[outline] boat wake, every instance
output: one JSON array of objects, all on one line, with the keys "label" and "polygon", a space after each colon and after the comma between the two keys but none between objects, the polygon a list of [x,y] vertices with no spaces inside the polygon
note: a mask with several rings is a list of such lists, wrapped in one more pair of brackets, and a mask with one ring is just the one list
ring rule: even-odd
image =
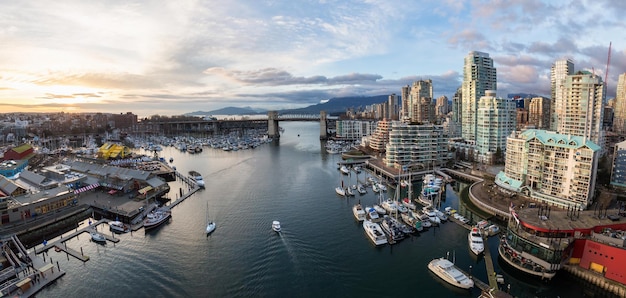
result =
[{"label": "boat wake", "polygon": [[283,243],[289,256],[291,260],[294,265],[294,269],[297,273],[297,274],[301,276],[302,272],[300,268],[300,264],[296,256],[296,254],[294,250],[291,246],[287,239],[286,234],[285,236],[284,232],[279,232],[278,235]]}]

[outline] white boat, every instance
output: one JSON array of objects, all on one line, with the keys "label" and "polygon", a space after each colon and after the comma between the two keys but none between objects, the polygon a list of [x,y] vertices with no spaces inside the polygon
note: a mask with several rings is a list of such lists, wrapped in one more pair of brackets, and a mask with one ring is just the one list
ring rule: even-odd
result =
[{"label": "white boat", "polygon": [[205,187],[205,183],[201,174],[195,171],[190,171],[189,174],[190,178],[192,178],[199,187],[203,188]]},{"label": "white boat", "polygon": [[282,232],[281,231],[281,226],[279,221],[273,221],[272,224],[272,230],[273,230],[278,233]]},{"label": "white boat", "polygon": [[438,225],[441,223],[441,219],[438,217],[437,216],[435,210],[430,207],[425,206],[422,210],[424,214],[426,214],[433,225]]},{"label": "white boat", "polygon": [[395,201],[389,198],[381,203],[382,207],[390,214],[396,213],[398,210],[398,206]]},{"label": "white boat", "polygon": [[382,183],[378,183],[377,185],[379,189],[379,190],[384,192],[387,191],[387,187],[383,184]]},{"label": "white boat", "polygon": [[492,236],[498,233],[499,233],[500,229],[498,225],[492,224],[485,229],[489,236]]},{"label": "white boat", "polygon": [[377,183],[373,183],[375,184],[372,184],[372,190],[376,193],[377,193],[381,190],[380,189]]},{"label": "white boat", "polygon": [[383,245],[387,243],[387,239],[382,229],[379,224],[368,220],[364,220],[363,223],[363,227],[365,231],[366,234],[375,245]]},{"label": "white boat", "polygon": [[345,197],[346,195],[345,189],[339,186],[338,185],[335,189],[336,193],[340,196]]},{"label": "white boat", "polygon": [[346,194],[349,196],[355,196],[355,194],[352,188],[351,187],[347,187],[346,190]]},{"label": "white boat", "polygon": [[92,241],[101,243],[105,243],[106,241],[106,240],[105,236],[95,231],[91,231],[89,232],[92,239]]},{"label": "white boat", "polygon": [[468,242],[470,249],[474,254],[479,255],[484,252],[484,245],[482,235],[479,228],[475,227],[473,227],[468,234]]},{"label": "white boat", "polygon": [[207,221],[206,234],[208,235],[212,233],[216,228],[216,223],[213,221],[209,219],[208,207],[208,203],[207,206]]},{"label": "white boat", "polygon": [[387,213],[385,209],[380,206],[381,205],[374,204],[373,207],[377,212],[378,213],[381,215],[385,215]]},{"label": "white boat", "polygon": [[452,285],[464,289],[469,289],[473,287],[474,283],[472,279],[464,273],[450,261],[447,259],[442,257],[442,258],[433,259],[428,265],[429,270],[442,279]]},{"label": "white boat", "polygon": [[365,207],[366,215],[366,219],[371,221],[374,222],[378,222],[382,219],[379,217],[379,213],[378,213],[375,208],[368,206]]},{"label": "white boat", "polygon": [[356,204],[355,204],[352,209],[353,210],[353,214],[356,220],[361,221],[365,220],[366,218],[366,213],[364,209],[362,207],[360,203]]},{"label": "white boat", "polygon": [[357,188],[358,193],[362,195],[367,193],[367,191],[365,187],[363,185],[359,184],[358,183]]},{"label": "white boat", "polygon": [[350,170],[347,166],[343,165],[340,167],[340,171],[343,172],[341,173],[346,175],[350,174]]},{"label": "white boat", "polygon": [[121,233],[125,233],[130,231],[130,226],[121,222],[122,221],[115,220],[117,221],[113,221],[109,222],[109,224],[110,230],[116,232]]},{"label": "white boat", "polygon": [[148,214],[144,220],[143,225],[146,231],[155,228],[159,226],[171,218],[171,211],[164,208],[156,208],[158,209],[152,211]]},{"label": "white boat", "polygon": [[403,207],[404,206],[411,210],[416,210],[416,205],[407,197],[402,200]]}]

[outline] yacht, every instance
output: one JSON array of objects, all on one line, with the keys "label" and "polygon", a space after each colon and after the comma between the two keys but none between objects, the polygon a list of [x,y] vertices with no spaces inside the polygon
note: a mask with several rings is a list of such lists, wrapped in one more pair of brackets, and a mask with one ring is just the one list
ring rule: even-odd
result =
[{"label": "yacht", "polygon": [[159,226],[171,218],[171,211],[164,208],[156,208],[158,209],[152,211],[148,214],[144,220],[143,224],[146,231],[155,228]]},{"label": "yacht", "polygon": [[434,210],[430,207],[423,207],[423,209],[422,210],[424,214],[426,214],[433,225],[438,225],[441,223],[441,219],[438,217],[437,216]]},{"label": "yacht", "polygon": [[205,186],[205,184],[202,176],[199,172],[195,171],[191,171],[190,170],[189,175],[195,182],[199,187],[204,188]]},{"label": "yacht", "polygon": [[398,208],[398,206],[395,201],[389,198],[381,203],[382,207],[390,214],[397,212]]},{"label": "yacht", "polygon": [[479,228],[474,226],[468,234],[468,242],[470,249],[474,254],[479,255],[484,251],[484,245],[482,235]]},{"label": "yacht", "polygon": [[281,226],[279,221],[273,221],[272,224],[272,228],[275,232],[280,233],[281,231]]},{"label": "yacht", "polygon": [[355,194],[352,188],[351,187],[347,187],[346,190],[346,194],[349,196],[355,196]]},{"label": "yacht", "polygon": [[215,222],[211,221],[207,224],[206,230],[206,234],[208,235],[210,234],[215,230],[216,226]]},{"label": "yacht", "polygon": [[352,209],[353,210],[353,214],[356,220],[361,221],[365,220],[366,218],[366,213],[364,209],[362,207],[360,203],[356,204],[355,204]]},{"label": "yacht", "polygon": [[125,233],[130,231],[130,226],[121,222],[117,220],[115,221],[113,221],[109,222],[109,224],[110,230],[116,232],[121,233]]},{"label": "yacht", "polygon": [[381,228],[379,224],[368,220],[364,220],[363,223],[363,227],[367,235],[374,244],[378,246],[379,245],[383,245],[387,243],[387,239]]},{"label": "yacht", "polygon": [[416,205],[407,197],[402,200],[402,204],[406,207],[411,210],[416,210]]},{"label": "yacht", "polygon": [[462,289],[469,289],[473,287],[474,283],[472,279],[463,272],[450,261],[447,259],[442,257],[442,258],[433,259],[428,265],[429,270],[442,279],[452,285],[458,287]]},{"label": "yacht", "polygon": [[366,215],[366,219],[371,221],[374,222],[379,222],[381,219],[378,212],[377,212],[375,208],[368,206],[365,207]]}]

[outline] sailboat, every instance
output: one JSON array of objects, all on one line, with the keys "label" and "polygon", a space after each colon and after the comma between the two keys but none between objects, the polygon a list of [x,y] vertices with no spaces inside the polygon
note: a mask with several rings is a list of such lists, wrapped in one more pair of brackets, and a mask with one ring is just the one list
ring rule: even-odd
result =
[{"label": "sailboat", "polygon": [[338,195],[344,197],[346,196],[346,193],[343,181],[343,177],[341,180],[341,185],[336,187],[335,190],[337,194]]},{"label": "sailboat", "polygon": [[207,221],[206,234],[208,235],[212,233],[215,230],[216,226],[215,222],[209,219],[208,206],[208,202],[207,205]]}]

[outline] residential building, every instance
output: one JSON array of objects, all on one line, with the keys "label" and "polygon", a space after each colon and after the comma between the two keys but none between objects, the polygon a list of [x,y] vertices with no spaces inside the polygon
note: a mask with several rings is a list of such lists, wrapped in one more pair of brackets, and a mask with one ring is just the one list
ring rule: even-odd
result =
[{"label": "residential building", "polygon": [[391,127],[389,134],[389,141],[386,145],[386,152],[383,161],[388,167],[396,167],[400,165],[420,165],[425,169],[431,169],[436,166],[443,166],[450,158],[448,151],[448,139],[444,132],[443,126],[430,124],[409,124],[397,121],[393,121]]},{"label": "residential building", "polygon": [[477,124],[476,113],[480,97],[484,96],[486,90],[497,90],[497,84],[496,69],[493,65],[493,61],[487,53],[472,51],[465,57],[464,62],[462,90],[462,112],[461,116],[462,132],[462,137],[467,140],[475,140]]},{"label": "residential building", "polygon": [[556,132],[567,135],[583,136],[599,146],[601,146],[601,155],[605,153],[603,124],[604,116],[605,87],[600,76],[591,73],[587,71],[580,71],[575,74],[566,76],[565,80],[559,89],[560,89],[561,98],[557,98],[556,105],[557,121]]},{"label": "residential building", "polygon": [[401,103],[400,120],[405,121],[410,121],[407,119],[410,119],[409,114],[410,97],[410,93],[411,87],[408,85],[402,87],[401,92]]},{"label": "residential building", "polygon": [[398,99],[395,93],[392,94],[388,96],[388,106],[387,111],[388,113],[387,118],[393,120],[398,120],[399,115],[398,100]]},{"label": "residential building", "polygon": [[534,97],[530,101],[528,113],[528,124],[532,125],[538,129],[549,129],[551,116],[550,115],[550,99],[543,97]]},{"label": "residential building", "polygon": [[550,107],[551,109],[551,120],[550,129],[554,131],[558,130],[559,115],[563,114],[566,107],[564,98],[563,97],[563,85],[567,76],[574,74],[574,64],[572,60],[568,59],[561,60],[557,60],[551,67],[551,96],[552,102]]},{"label": "residential building", "polygon": [[412,110],[410,121],[411,119],[411,123],[430,123],[435,124],[435,103],[433,103],[432,98],[428,97],[422,97],[418,99],[413,98],[412,101],[411,112]]},{"label": "residential building", "polygon": [[[429,80],[423,80],[415,81],[410,88],[409,93],[408,112],[408,116],[411,122],[424,122],[424,120],[427,120],[430,115],[430,110],[431,108],[434,115],[434,106],[432,106],[433,90],[432,80],[428,79]],[[427,106],[427,102],[432,104]]]},{"label": "residential building", "polygon": [[577,208],[586,209],[591,203],[595,188],[598,158],[600,147],[582,136],[566,135],[544,130],[529,129],[522,132],[513,132],[507,140],[506,160],[505,169],[496,176],[495,183],[502,188],[516,192],[520,192],[542,203],[563,208]]},{"label": "residential building", "polygon": [[[491,164],[497,162],[496,158],[501,158],[505,151],[507,138],[516,128],[516,120],[517,110],[514,100],[502,98],[497,98],[494,90],[487,90],[485,95],[480,98],[476,115],[477,120],[476,141],[475,139],[478,160],[484,163]],[[498,151],[501,156],[497,156]]]},{"label": "residential building", "polygon": [[626,141],[625,141],[615,144],[613,158],[611,179],[610,184],[616,187],[626,189]]},{"label": "residential building", "polygon": [[360,140],[364,137],[372,134],[376,128],[376,121],[368,120],[338,120],[336,124],[336,135],[340,138],[346,140]]},{"label": "residential building", "polygon": [[617,88],[616,95],[614,102],[613,131],[619,134],[626,135],[626,73],[624,73],[619,76]]},{"label": "residential building", "polygon": [[384,152],[386,148],[386,145],[389,141],[389,133],[391,129],[391,121],[385,119],[381,119],[383,120],[377,122],[376,128],[370,138],[369,144],[370,148],[376,151],[380,152]]},{"label": "residential building", "polygon": [[448,114],[449,110],[449,103],[448,98],[444,95],[445,96],[441,96],[436,99],[436,104],[435,113],[437,118],[443,118]]}]

